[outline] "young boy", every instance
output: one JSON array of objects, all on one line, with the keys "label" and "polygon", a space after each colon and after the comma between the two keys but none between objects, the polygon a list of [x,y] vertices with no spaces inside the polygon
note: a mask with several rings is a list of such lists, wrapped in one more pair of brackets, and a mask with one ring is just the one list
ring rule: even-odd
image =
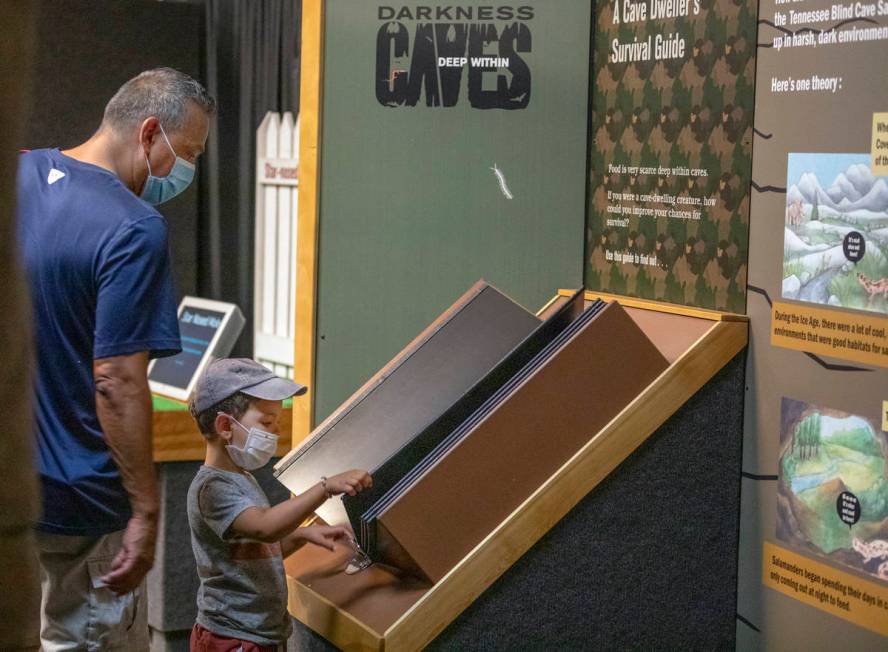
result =
[{"label": "young boy", "polygon": [[367,471],[352,470],[329,478],[322,477],[310,490],[273,507],[250,472],[265,465],[276,451],[278,422],[284,399],[306,392],[306,387],[278,377],[261,365],[249,359],[221,359],[210,363],[198,382],[189,408],[206,440],[206,458],[188,489],[187,509],[200,584],[197,600],[198,614],[191,636],[191,652],[214,652],[219,651],[270,652],[286,641],[290,630],[283,559],[306,541],[334,550],[334,542],[347,539],[351,534],[345,528],[322,526],[297,527],[331,496],[345,493],[353,495],[372,485]]}]

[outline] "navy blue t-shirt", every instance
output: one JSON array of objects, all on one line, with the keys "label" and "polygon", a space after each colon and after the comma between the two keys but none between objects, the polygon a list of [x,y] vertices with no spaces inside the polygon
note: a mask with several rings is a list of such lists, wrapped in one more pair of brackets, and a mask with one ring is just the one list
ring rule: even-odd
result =
[{"label": "navy blue t-shirt", "polygon": [[96,536],[125,528],[131,513],[129,502],[97,417],[92,363],[97,359],[148,351],[151,358],[172,355],[180,350],[175,294],[171,277],[167,224],[154,207],[137,197],[110,171],[69,158],[56,149],[33,150],[20,156],[17,185],[19,243],[31,294],[37,362],[34,399],[38,463],[43,492],[43,513],[38,529],[59,534]]}]

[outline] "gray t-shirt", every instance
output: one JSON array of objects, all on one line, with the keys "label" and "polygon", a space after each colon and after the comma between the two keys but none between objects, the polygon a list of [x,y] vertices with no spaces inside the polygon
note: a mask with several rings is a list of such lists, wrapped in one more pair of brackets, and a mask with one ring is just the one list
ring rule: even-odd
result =
[{"label": "gray t-shirt", "polygon": [[243,511],[251,507],[269,508],[269,501],[252,474],[232,472],[202,465],[189,487],[187,509],[192,542],[200,583],[197,599],[197,623],[214,633],[270,646],[285,641],[290,633],[290,623],[287,611],[287,590],[280,543],[269,544],[233,536],[229,526]]}]

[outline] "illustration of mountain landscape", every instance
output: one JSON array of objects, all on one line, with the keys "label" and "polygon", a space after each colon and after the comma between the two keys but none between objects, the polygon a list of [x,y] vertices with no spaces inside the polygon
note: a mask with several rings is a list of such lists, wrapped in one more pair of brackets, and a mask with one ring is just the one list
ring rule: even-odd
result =
[{"label": "illustration of mountain landscape", "polygon": [[[782,297],[786,298],[888,314],[888,178],[872,176],[868,154],[790,154],[788,164],[784,242]],[[865,252],[861,260],[849,260],[842,245],[847,235],[855,233],[863,238]]]},{"label": "illustration of mountain landscape", "polygon": [[[888,438],[869,420],[859,416],[787,398],[782,398],[777,520],[776,534],[781,541],[867,573],[888,583]],[[837,501],[844,492],[852,492],[859,502],[859,519],[855,524],[843,521],[838,512]]]}]

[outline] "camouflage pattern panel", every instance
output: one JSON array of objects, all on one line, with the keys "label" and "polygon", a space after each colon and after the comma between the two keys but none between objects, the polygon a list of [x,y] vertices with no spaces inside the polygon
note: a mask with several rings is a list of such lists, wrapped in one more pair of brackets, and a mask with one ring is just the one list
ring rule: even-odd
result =
[{"label": "camouflage pattern panel", "polygon": [[736,312],[745,311],[756,26],[756,4],[742,0],[600,0],[595,4],[592,73],[588,202],[584,275],[588,289]]}]

